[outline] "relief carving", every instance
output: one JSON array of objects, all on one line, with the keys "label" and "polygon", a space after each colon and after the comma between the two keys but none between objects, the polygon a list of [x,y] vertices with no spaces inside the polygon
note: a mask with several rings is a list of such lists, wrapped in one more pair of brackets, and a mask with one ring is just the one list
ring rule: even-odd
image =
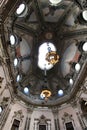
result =
[{"label": "relief carving", "polygon": [[19,111],[14,111],[14,114],[12,118],[12,121],[15,119],[19,120],[22,124],[24,116],[22,110],[17,110]]},{"label": "relief carving", "polygon": [[1,103],[1,104],[3,107],[3,108],[8,105],[10,98],[11,97],[3,97],[3,99]]},{"label": "relief carving", "polygon": [[72,115],[67,113],[68,112],[65,112],[62,118],[63,122],[68,122],[72,120],[73,120],[72,117]]},{"label": "relief carving", "polygon": [[66,127],[69,127],[65,125],[70,125],[70,127],[72,130],[76,129],[75,128],[74,120],[72,114],[70,114],[66,112],[65,112],[62,118],[64,126],[64,129],[66,129]]}]

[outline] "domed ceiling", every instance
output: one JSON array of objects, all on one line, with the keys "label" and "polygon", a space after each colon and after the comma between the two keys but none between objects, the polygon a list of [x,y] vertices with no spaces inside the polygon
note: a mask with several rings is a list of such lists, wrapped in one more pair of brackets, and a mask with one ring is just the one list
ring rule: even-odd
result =
[{"label": "domed ceiling", "polygon": [[[32,104],[41,105],[57,105],[65,102],[71,99],[78,90],[82,81],[86,66],[87,62],[86,56],[87,54],[87,2],[84,0],[53,0],[26,0],[22,1],[18,0],[13,2],[10,0],[7,3],[6,8],[3,9],[2,14],[2,19],[4,22],[4,27],[6,46],[4,46],[5,50],[6,50],[9,57],[10,61],[8,65],[11,71],[9,71],[15,93],[25,101]],[[42,96],[41,94],[43,90],[47,90]],[[7,9],[7,15],[5,14]],[[44,97],[47,96],[49,97]]]}]

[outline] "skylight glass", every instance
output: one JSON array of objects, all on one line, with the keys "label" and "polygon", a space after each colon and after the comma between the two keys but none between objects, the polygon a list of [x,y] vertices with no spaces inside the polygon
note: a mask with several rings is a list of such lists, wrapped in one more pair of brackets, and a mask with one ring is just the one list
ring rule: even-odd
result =
[{"label": "skylight glass", "polygon": [[73,79],[70,78],[69,82],[71,86],[72,84],[73,86]]},{"label": "skylight glass", "polygon": [[23,10],[24,11],[26,6],[24,5],[26,4],[21,3],[23,4],[20,4],[16,11],[16,12],[19,16],[22,12],[23,14]]},{"label": "skylight glass", "polygon": [[82,13],[83,18],[86,22],[87,20],[87,10],[84,10]]},{"label": "skylight glass", "polygon": [[86,41],[83,45],[82,49],[84,49],[82,50],[86,52],[87,50],[87,43]]},{"label": "skylight glass", "polygon": [[24,93],[26,93],[26,95],[29,91],[29,90],[26,86],[24,89]]},{"label": "skylight glass", "polygon": [[16,79],[18,83],[21,79],[21,76],[19,75],[17,75],[17,79]]},{"label": "skylight glass", "polygon": [[53,66],[54,65],[50,64],[49,63],[46,59],[46,55],[48,52],[48,44],[49,44],[49,48],[50,47],[52,51],[56,51],[56,49],[54,45],[55,44],[50,43],[50,41],[47,45],[47,42],[46,42],[41,45],[40,46],[38,52],[38,65],[40,69],[44,70],[46,67],[46,70],[48,70],[52,68]]},{"label": "skylight glass", "polygon": [[14,35],[10,35],[10,41],[11,45],[14,45],[16,42],[16,37]]},{"label": "skylight glass", "polygon": [[78,72],[79,71],[81,66],[80,65],[78,62],[75,66],[75,70]]},{"label": "skylight glass", "polygon": [[2,111],[2,107],[0,105],[0,114]]},{"label": "skylight glass", "polygon": [[48,0],[54,5],[55,5],[61,2],[63,0]]},{"label": "skylight glass", "polygon": [[59,97],[60,96],[63,96],[64,93],[63,90],[60,89],[58,92]]},{"label": "skylight glass", "polygon": [[23,17],[26,16],[27,12],[28,12],[28,8],[26,4],[22,3],[23,4],[20,4],[16,11],[16,15],[19,17]]},{"label": "skylight glass", "polygon": [[14,66],[16,67],[18,63],[18,59],[16,57],[14,60]]}]

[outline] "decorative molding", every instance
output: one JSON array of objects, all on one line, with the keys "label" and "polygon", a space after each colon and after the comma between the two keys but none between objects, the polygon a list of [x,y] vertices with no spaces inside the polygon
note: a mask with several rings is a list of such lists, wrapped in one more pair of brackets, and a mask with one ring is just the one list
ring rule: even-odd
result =
[{"label": "decorative molding", "polygon": [[77,106],[77,99],[75,98],[76,99],[72,99],[70,103],[73,108],[76,108]]},{"label": "decorative molding", "polygon": [[46,124],[46,117],[43,115],[41,115],[39,123],[44,124]]},{"label": "decorative molding", "polygon": [[74,120],[72,114],[70,114],[66,112],[65,112],[62,118],[64,127],[64,129],[66,129],[65,126],[66,123],[72,122],[72,124],[75,130],[76,130]]},{"label": "decorative molding", "polygon": [[27,111],[30,113],[32,113],[34,109],[34,106],[32,105],[28,105]]},{"label": "decorative molding", "polygon": [[53,109],[52,110],[53,114],[59,113],[58,112],[58,107],[56,106],[51,108]]},{"label": "decorative molding", "polygon": [[22,110],[17,110],[19,111],[14,111],[14,114],[12,118],[12,121],[15,119],[19,120],[21,124],[23,121],[24,116]]},{"label": "decorative molding", "polygon": [[74,119],[72,119],[72,114],[70,114],[66,112],[65,112],[62,118],[63,122],[66,123],[64,122],[69,122]]},{"label": "decorative molding", "polygon": [[7,106],[9,104],[10,98],[11,97],[3,97],[3,99],[1,103],[3,107]]}]

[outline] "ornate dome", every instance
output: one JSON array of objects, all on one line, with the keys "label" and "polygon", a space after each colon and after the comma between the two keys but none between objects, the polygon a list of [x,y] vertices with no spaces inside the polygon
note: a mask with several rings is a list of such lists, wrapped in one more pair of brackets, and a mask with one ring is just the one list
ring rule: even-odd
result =
[{"label": "ornate dome", "polygon": [[[8,62],[9,72],[15,95],[19,97],[25,101],[32,104],[41,105],[57,105],[65,102],[71,99],[78,90],[84,74],[85,74],[85,67],[87,63],[86,54],[87,56],[87,8],[85,5],[85,0],[83,2],[76,0],[54,0],[54,4],[52,0],[24,0],[20,1],[18,0],[15,2],[9,1],[8,11],[6,12],[6,7],[2,12],[2,20],[4,24],[2,30],[6,43],[7,44],[3,44],[5,50],[8,58]],[[50,91],[51,93],[50,97],[46,101],[43,95],[41,97],[41,93],[44,88]],[[50,62],[52,59],[57,62],[54,64]],[[8,13],[8,17],[7,18],[6,13]],[[5,36],[4,34],[5,31]]]}]

